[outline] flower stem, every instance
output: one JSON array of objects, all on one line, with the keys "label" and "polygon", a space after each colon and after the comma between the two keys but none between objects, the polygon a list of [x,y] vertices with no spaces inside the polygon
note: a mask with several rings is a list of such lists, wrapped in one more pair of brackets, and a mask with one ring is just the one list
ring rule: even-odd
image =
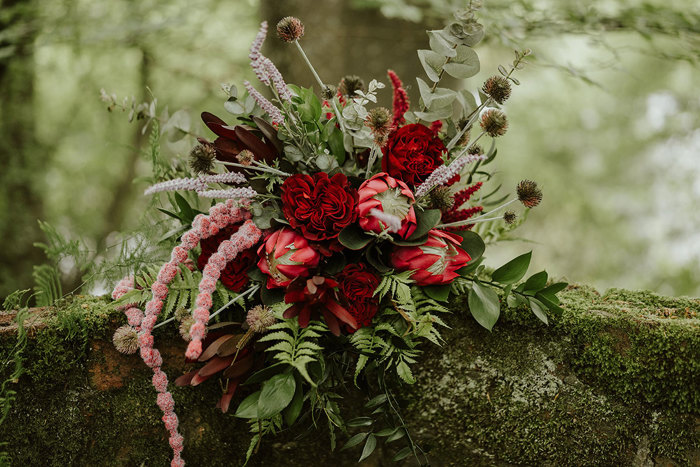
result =
[{"label": "flower stem", "polygon": [[[323,93],[326,87],[326,86],[322,81],[299,42],[298,40],[295,40],[294,43],[308,67],[312,73],[316,81],[320,87],[320,92]],[[334,98],[332,98],[331,101],[332,106],[342,133],[345,134],[345,128],[341,113]]]},{"label": "flower stem", "polygon": [[320,91],[323,92],[325,86],[305,53],[298,40],[295,40],[294,43],[302,56],[302,57],[309,68],[320,87]]},{"label": "flower stem", "polygon": [[513,203],[518,201],[518,198],[515,198],[477,217],[460,221],[445,224],[441,224],[435,227],[439,229],[451,227],[456,227],[494,220],[500,219],[502,217],[486,218],[486,216],[493,214],[493,213],[502,209]]},{"label": "flower stem", "polygon": [[255,166],[247,166],[242,164],[224,161],[217,161],[216,162],[223,165],[228,166],[236,167],[251,170],[257,170],[257,171],[270,173],[276,175],[288,177],[292,175],[288,173],[278,170],[274,168],[263,165],[254,160]]}]

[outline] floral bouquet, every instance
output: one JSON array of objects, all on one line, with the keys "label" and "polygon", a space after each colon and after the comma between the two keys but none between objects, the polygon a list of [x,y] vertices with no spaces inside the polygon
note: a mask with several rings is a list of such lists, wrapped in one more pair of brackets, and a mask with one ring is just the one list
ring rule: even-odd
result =
[{"label": "floral bouquet", "polygon": [[[392,110],[375,105],[385,84],[373,79],[367,86],[356,76],[345,76],[336,87],[323,83],[299,44],[305,29],[299,19],[287,16],[277,24],[277,35],[298,52],[319,85],[320,97],[313,90],[287,84],[273,63],[260,53],[268,27],[264,21],[250,49],[251,64],[269,99],[248,82],[241,96],[234,85],[223,86],[229,98],[223,106],[233,115],[234,125],[205,111],[201,119],[216,137],[212,142],[200,137],[186,164],[176,162],[160,173],[146,194],[158,194],[170,207],[159,210],[176,219],[174,232],[164,240],[172,247],[171,260],[159,268],[147,268],[123,279],[114,290],[115,305],[124,311],[129,324],[116,330],[113,341],[120,351],[139,354],[153,372],[153,383],[174,454],[172,466],[183,465],[183,442],[159,351],[154,346],[153,329],[175,321],[188,344],[185,357],[194,369],[174,380],[177,386],[196,386],[210,379],[220,379],[222,390],[217,408],[249,421],[252,435],[248,459],[265,436],[300,423],[328,426],[333,449],[338,430],[346,435],[351,427],[370,427],[348,439],[343,449],[363,444],[360,461],[371,454],[379,441],[404,441],[394,460],[422,454],[400,417],[392,388],[414,382],[411,366],[418,363],[424,341],[439,345],[448,303],[455,300],[489,331],[498,320],[502,299],[512,306],[526,305],[546,324],[548,312],[559,312],[557,294],[566,284],[549,282],[545,271],[524,279],[530,260],[529,252],[492,271],[482,264],[486,241],[492,243],[518,224],[516,212],[505,208],[519,202],[528,210],[538,205],[543,195],[535,182],[525,180],[518,185],[515,196],[496,199],[499,188],[486,190],[492,175],[485,169],[497,157],[494,143],[484,151],[481,138],[495,139],[506,132],[507,120],[501,108],[529,51],[517,52],[510,68],[501,67],[476,94],[439,87],[444,74],[463,80],[479,72],[479,60],[473,48],[485,32],[471,10],[458,13],[443,30],[428,31],[430,49],[417,51],[428,80],[417,78],[420,100],[412,111],[402,82],[392,70],[387,73],[394,93]],[[340,393],[349,382],[367,393],[367,416],[344,420]]]}]

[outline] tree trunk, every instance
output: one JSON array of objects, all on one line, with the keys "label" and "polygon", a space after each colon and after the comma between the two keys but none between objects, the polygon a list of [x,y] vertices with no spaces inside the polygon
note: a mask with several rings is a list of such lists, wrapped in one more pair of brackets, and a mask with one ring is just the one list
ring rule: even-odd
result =
[{"label": "tree trunk", "polygon": [[324,83],[337,84],[344,75],[358,75],[367,82],[374,78],[386,84],[388,88],[379,94],[379,104],[387,106],[391,104],[390,84],[386,75],[387,69],[392,69],[404,80],[413,103],[417,103],[418,95],[414,77],[424,75],[416,53],[417,48],[428,48],[428,39],[425,33],[425,25],[383,17],[377,9],[353,9],[349,0],[326,0],[322,2],[305,0],[290,0],[282,2],[275,0],[261,0],[261,17],[269,22],[268,38],[263,48],[263,53],[273,60],[288,82],[318,88],[311,74],[295,48],[277,38],[275,28],[278,21],[284,16],[296,16],[305,24],[305,34],[300,42]]},{"label": "tree trunk", "polygon": [[32,245],[41,238],[36,219],[42,218],[42,202],[38,187],[43,177],[42,167],[46,165],[46,152],[39,144],[35,136],[34,81],[34,40],[36,36],[38,8],[35,1],[10,0],[0,2],[3,14],[0,18],[0,29],[3,33],[0,42],[0,72],[0,234],[4,246],[0,249],[0,298],[18,288],[29,288],[32,283],[32,265],[40,263],[44,259],[41,251]]}]

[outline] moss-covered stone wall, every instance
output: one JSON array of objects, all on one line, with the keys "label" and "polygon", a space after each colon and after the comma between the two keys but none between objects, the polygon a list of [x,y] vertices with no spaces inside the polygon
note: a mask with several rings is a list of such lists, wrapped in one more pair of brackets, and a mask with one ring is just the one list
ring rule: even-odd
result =
[{"label": "moss-covered stone wall", "polygon": [[[398,388],[406,423],[434,466],[493,465],[635,465],[700,465],[700,335],[699,322],[700,300],[662,297],[651,293],[611,290],[602,296],[588,287],[573,286],[563,293],[564,313],[546,327],[524,310],[508,309],[491,334],[475,324],[461,300],[455,300],[444,347],[429,349],[415,369],[417,384]],[[150,381],[150,373],[137,356],[121,356],[110,344],[111,333],[124,319],[102,298],[79,297],[54,309],[36,310],[26,323],[31,337],[23,352],[25,375],[7,387],[16,391],[16,399],[0,430],[0,440],[13,465],[136,465],[167,466],[170,452]],[[184,456],[189,465],[242,465],[249,440],[247,424],[214,408],[220,388],[215,380],[198,387],[173,389],[186,443]],[[258,453],[248,465],[353,465],[360,454],[352,450],[331,454],[327,437],[317,432],[300,430],[263,440]],[[185,371],[182,341],[163,332],[156,337],[172,379]],[[10,313],[0,317],[0,349],[5,357],[12,353],[17,334]],[[365,465],[388,465],[393,452],[390,444],[365,461]],[[362,414],[362,395],[354,395],[346,406],[348,418]]]}]

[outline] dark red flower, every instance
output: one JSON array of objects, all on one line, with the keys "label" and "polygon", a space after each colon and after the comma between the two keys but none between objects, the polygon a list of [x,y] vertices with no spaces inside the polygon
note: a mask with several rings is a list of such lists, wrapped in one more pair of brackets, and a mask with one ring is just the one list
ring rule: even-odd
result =
[{"label": "dark red flower", "polygon": [[371,299],[380,282],[379,278],[373,273],[369,269],[363,262],[356,264],[350,264],[345,267],[338,277],[339,285],[341,291],[347,297],[349,301]]},{"label": "dark red flower", "polygon": [[447,150],[442,142],[428,127],[417,123],[403,126],[391,134],[386,145],[382,148],[384,156],[382,162],[382,169],[390,175],[413,186],[418,186],[438,167],[443,164],[442,156]]},{"label": "dark red flower", "polygon": [[340,321],[355,330],[358,326],[356,319],[340,303],[337,290],[338,284],[335,280],[319,276],[315,276],[308,279],[300,278],[293,281],[287,289],[284,299],[287,304],[293,305],[284,312],[284,318],[292,318],[297,316],[300,327],[308,326],[311,317],[323,316],[331,332],[336,336],[340,334]]},{"label": "dark red flower", "polygon": [[[378,311],[379,301],[374,297],[374,293],[381,280],[363,263],[350,264],[345,267],[338,277],[339,283],[339,287],[346,300],[348,312],[354,317],[360,328],[371,324],[372,319]],[[354,332],[354,329],[348,327],[348,331]]]},{"label": "dark red flower", "polygon": [[[257,262],[256,248],[250,248],[239,253],[233,260],[229,262],[221,273],[220,280],[226,288],[235,292],[239,292],[248,282],[247,270]],[[198,269],[203,270],[212,254],[216,253],[219,246],[223,241],[230,239],[231,235],[237,232],[241,224],[235,224],[222,229],[218,234],[207,238],[201,241],[201,253],[197,260]]]},{"label": "dark red flower", "polygon": [[292,227],[301,231],[306,239],[316,241],[330,240],[336,238],[341,230],[357,219],[356,206],[358,198],[357,191],[349,186],[347,177],[340,173],[329,178],[327,173],[319,172],[311,176],[304,174],[296,174],[286,179],[282,186],[282,196],[283,212]]}]

